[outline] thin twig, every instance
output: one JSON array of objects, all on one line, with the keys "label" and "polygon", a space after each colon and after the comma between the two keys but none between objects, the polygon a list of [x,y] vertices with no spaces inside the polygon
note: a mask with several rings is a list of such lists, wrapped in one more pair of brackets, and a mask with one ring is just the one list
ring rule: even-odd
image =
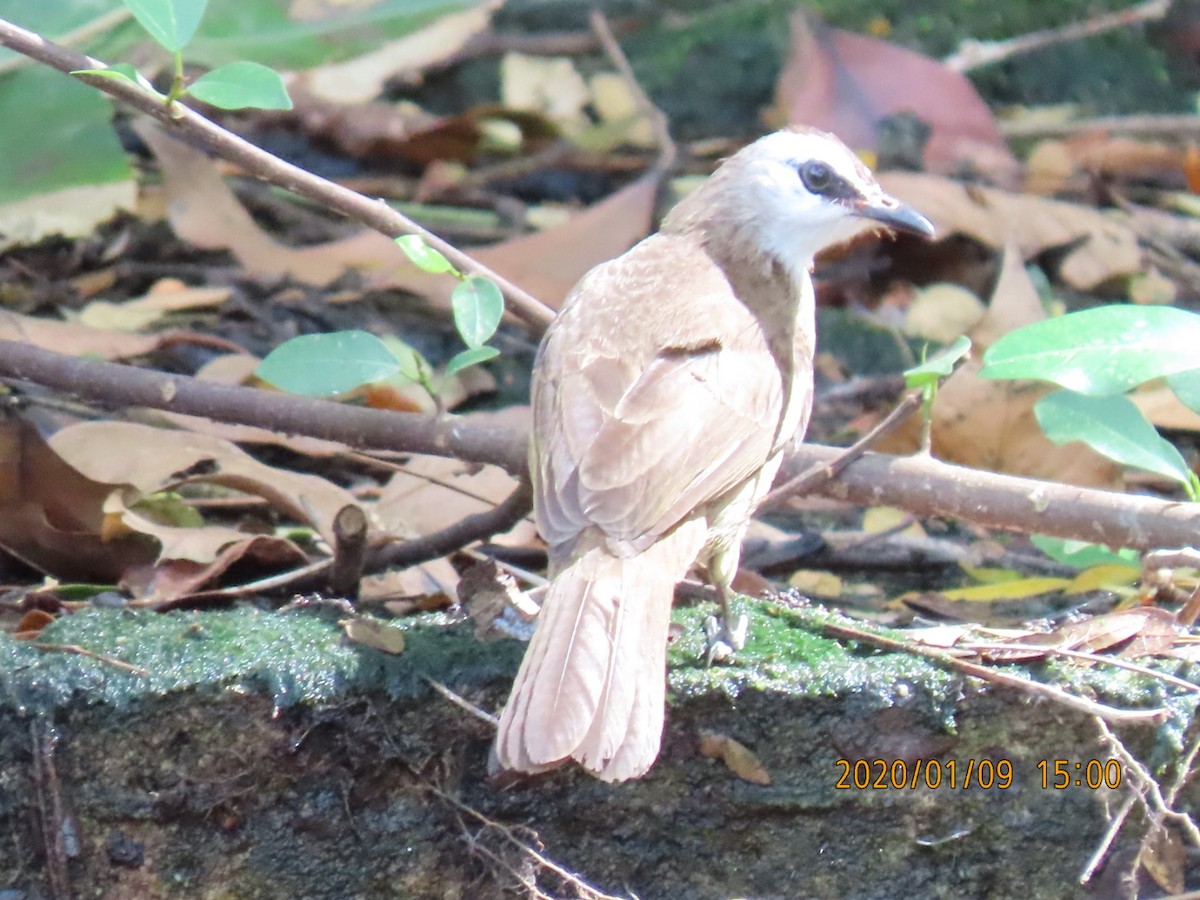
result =
[{"label": "thin twig", "polygon": [[129,606],[147,605],[160,612],[168,611],[182,606],[205,601],[227,601],[276,589],[293,584],[318,575],[332,567],[334,563],[333,558],[326,558],[291,570],[243,584],[223,588],[194,592],[167,600],[143,602],[134,600]]},{"label": "thin twig", "polygon": [[589,900],[625,900],[593,888],[577,876],[573,874],[515,836],[509,827],[492,819],[461,801],[428,781],[424,781],[422,786],[458,810],[472,817],[487,827],[494,829],[508,841],[538,865],[552,872],[572,886]]},{"label": "thin twig", "polygon": [[520,481],[516,489],[501,503],[492,509],[467,516],[444,529],[415,539],[399,541],[376,549],[370,556],[369,567],[374,570],[387,566],[403,568],[441,557],[475,542],[509,530],[529,513],[532,507],[532,486],[526,477]]},{"label": "thin twig", "polygon": [[1050,46],[1077,41],[1113,30],[1164,18],[1170,9],[1172,0],[1148,0],[1138,6],[1101,14],[1081,22],[1074,22],[1062,27],[1042,30],[1001,41],[964,40],[957,51],[942,61],[949,69],[965,72]]},{"label": "thin twig", "polygon": [[1159,680],[1192,693],[1200,693],[1200,685],[1122,658],[1072,650],[1065,648],[1015,642],[989,642],[971,641],[957,644],[955,648],[978,653],[982,651],[1002,651],[1011,650],[1037,653],[1043,655],[1053,655],[1121,668]]},{"label": "thin twig", "polygon": [[670,134],[668,117],[651,100],[639,83],[603,12],[597,9],[591,12],[589,18],[591,29],[611,62],[620,74],[640,111],[649,121],[660,153],[653,169],[660,175],[671,169],[677,157],[677,147]]},{"label": "thin twig", "polygon": [[427,676],[422,676],[427,683],[446,699],[458,706],[470,714],[494,728],[498,728],[498,717],[471,703],[439,681]]},{"label": "thin twig", "polygon": [[768,511],[779,506],[789,498],[814,491],[837,478],[850,464],[862,457],[865,452],[880,439],[895,430],[921,405],[922,399],[919,392],[912,392],[905,397],[890,413],[857,441],[830,462],[816,465],[789,480],[766,495],[758,508],[759,512]]},{"label": "thin twig", "polygon": [[[460,271],[489,278],[501,289],[510,310],[535,330],[541,330],[553,319],[553,311],[522,289],[381,201],[365,197],[294,165],[287,163],[215,124],[180,104],[165,105],[162,98],[124,79],[82,75],[78,79],[154,117],[171,134],[206,149],[256,177],[278,185],[392,237],[407,234],[420,235],[428,244],[448,258]],[[109,68],[104,62],[74,52],[0,18],[0,44],[67,74],[80,70]]]},{"label": "thin twig", "polygon": [[1127,795],[1116,815],[1111,819],[1104,835],[1081,872],[1078,879],[1080,884],[1086,884],[1090,881],[1102,864],[1138,798],[1136,792],[1130,791]]},{"label": "thin twig", "polygon": [[1173,822],[1187,835],[1194,847],[1200,848],[1200,829],[1189,815],[1174,810],[1162,793],[1160,786],[1153,776],[1137,758],[1132,755],[1120,740],[1111,730],[1106,722],[1098,718],[1096,724],[1104,741],[1116,757],[1122,762],[1124,771],[1139,786],[1138,796],[1146,806],[1154,825],[1160,825],[1165,819]]},{"label": "thin twig", "polygon": [[35,642],[30,644],[34,649],[45,652],[60,652],[74,654],[91,658],[138,676],[144,677],[149,676],[150,672],[144,668],[130,664],[110,656],[89,650],[79,645]]},{"label": "thin twig", "polygon": [[236,385],[226,385],[184,376],[65,355],[22,342],[0,340],[0,378],[24,380],[111,407],[140,406],[205,417],[224,422],[256,426],[282,433],[319,437],[365,449],[397,449],[497,465],[515,474],[527,471],[525,435],[509,428],[472,425],[462,417],[440,417],[381,410]]},{"label": "thin twig", "polygon": [[943,666],[986,681],[1015,688],[1026,693],[1043,696],[1065,707],[1113,722],[1147,725],[1160,724],[1167,712],[1162,709],[1140,710],[1116,709],[1070,694],[1058,687],[1039,683],[957,658],[942,651],[847,626],[826,623],[822,627],[825,633],[837,637],[869,643],[894,651],[915,654],[932,660]]}]

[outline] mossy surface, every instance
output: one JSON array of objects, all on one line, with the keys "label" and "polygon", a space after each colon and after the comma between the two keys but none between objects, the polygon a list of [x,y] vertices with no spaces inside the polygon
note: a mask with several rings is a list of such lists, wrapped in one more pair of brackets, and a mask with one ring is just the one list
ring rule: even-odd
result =
[{"label": "mossy surface", "polygon": [[[1120,801],[1112,790],[1042,788],[1040,763],[1108,758],[1089,717],[1011,690],[986,688],[926,659],[827,637],[826,625],[851,623],[842,615],[784,600],[741,604],[751,615],[750,640],[734,666],[706,668],[698,663],[705,606],[676,611],[685,634],[672,646],[668,719],[660,760],[644,780],[607,786],[569,767],[511,790],[488,782],[485,770],[492,728],[428,690],[424,678],[435,678],[486,710],[501,704],[523,647],[515,642],[479,644],[469,623],[428,615],[405,623],[408,650],[395,658],[346,642],[333,614],[313,608],[281,613],[254,608],[163,615],[92,611],[64,618],[41,635],[41,643],[77,646],[149,670],[140,678],[104,661],[0,638],[0,831],[18,837],[0,845],[0,883],[36,891],[42,883],[30,822],[39,805],[31,749],[54,734],[56,778],[80,848],[66,866],[73,883],[96,898],[490,897],[518,887],[513,874],[529,864],[502,834],[441,797],[437,789],[533,841],[525,826],[535,830],[547,856],[613,894],[684,900],[746,896],[1021,896],[1026,898],[1088,896],[1074,881],[1106,829],[1105,810]],[[1194,695],[1135,673],[1041,663],[1019,672],[1070,682],[1072,689],[1127,708],[1165,705],[1173,711],[1167,726],[1123,729],[1122,738],[1167,777]],[[773,781],[768,787],[739,781],[723,763],[698,755],[704,731],[732,737],[753,751]],[[938,766],[940,786],[874,786],[880,772],[898,762]],[[1008,785],[963,784],[968,764],[996,769],[1008,765]],[[1136,831],[1118,841],[1114,866],[1128,865]],[[571,889],[542,871],[539,884],[553,895],[571,896]],[[854,763],[870,766],[870,787],[844,778]],[[138,865],[127,865],[113,848],[137,848]],[[493,856],[468,852],[481,841]]]}]

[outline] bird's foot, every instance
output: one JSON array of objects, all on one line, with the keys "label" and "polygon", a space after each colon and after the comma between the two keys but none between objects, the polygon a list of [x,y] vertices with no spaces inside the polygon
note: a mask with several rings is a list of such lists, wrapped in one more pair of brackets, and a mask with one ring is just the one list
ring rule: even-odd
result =
[{"label": "bird's foot", "polygon": [[731,627],[727,617],[708,616],[704,624],[707,648],[706,655],[706,664],[710,666],[715,663],[725,664],[732,661],[737,651],[744,648],[748,629],[748,617],[742,613]]}]

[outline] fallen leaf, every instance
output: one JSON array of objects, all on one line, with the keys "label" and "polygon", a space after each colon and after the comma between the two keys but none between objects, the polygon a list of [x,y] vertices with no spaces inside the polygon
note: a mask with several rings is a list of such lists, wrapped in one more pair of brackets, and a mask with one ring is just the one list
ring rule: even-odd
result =
[{"label": "fallen leaf", "polygon": [[398,655],[404,652],[405,646],[404,634],[402,630],[387,622],[381,620],[361,617],[338,621],[348,638],[355,643],[361,644],[391,655]]},{"label": "fallen leaf", "polygon": [[165,559],[153,564],[127,570],[121,581],[122,586],[136,598],[155,603],[160,610],[172,608],[215,581],[235,564],[251,564],[267,572],[274,573],[305,565],[309,561],[305,554],[291,541],[270,535],[242,535],[238,540],[224,545],[210,562],[201,562],[185,559]]},{"label": "fallen leaf", "polygon": [[428,25],[398,39],[386,42],[369,52],[343,62],[325,64],[307,72],[304,79],[311,90],[326,99],[344,104],[361,103],[379,96],[388,81],[410,75],[416,76],[452,57],[466,46],[468,42],[488,28],[494,11],[500,4],[496,2],[486,2],[462,11],[440,16]]},{"label": "fallen leaf", "polygon": [[934,175],[890,171],[879,175],[880,184],[895,196],[921,210],[934,224],[941,238],[958,232],[998,251],[1011,244],[1017,248],[1022,260],[1031,259],[1053,248],[1065,253],[1057,273],[1068,285],[1087,292],[1112,279],[1124,278],[1141,271],[1141,252],[1136,234],[1121,214],[1106,213],[1091,207],[960,183]]},{"label": "fallen leaf", "polygon": [[12,631],[12,637],[16,640],[36,640],[47,626],[55,621],[57,617],[45,611],[36,609],[28,612],[23,616]]},{"label": "fallen leaf", "polygon": [[886,41],[825,26],[800,9],[791,16],[791,49],[777,83],[771,124],[802,123],[833,132],[855,150],[877,150],[878,125],[887,117],[900,113],[912,113],[931,128],[924,155],[925,168],[946,174],[969,166],[1001,183],[1012,183],[1018,167],[987,106],[968,79],[938,61]]},{"label": "fallen leaf", "polygon": [[[339,241],[299,248],[283,246],[261,230],[224,182],[214,165],[203,154],[164,135],[158,128],[139,122],[139,133],[151,148],[162,167],[170,199],[168,209],[172,228],[181,239],[205,249],[229,250],[252,275],[289,276],[306,283],[326,285],[349,269],[359,270],[371,286],[403,288],[445,305],[458,282],[446,275],[430,275],[411,265],[389,237],[367,230]],[[649,232],[658,183],[658,173],[650,173],[556,227],[474,250],[473,257],[551,306],[557,307],[577,280],[593,266],[621,254]]]},{"label": "fallen leaf", "polygon": [[155,555],[152,543],[136,537],[105,541],[102,537],[104,523],[103,502],[116,486],[87,478],[63,459],[41,438],[33,424],[18,418],[0,419],[0,545],[11,555],[42,572],[63,580],[115,583],[129,567],[151,562]]},{"label": "fallen leaf", "polygon": [[566,135],[574,135],[590,124],[584,109],[591,100],[591,91],[570,57],[531,56],[510,51],[502,59],[500,65],[500,90],[503,105],[515,109],[542,114],[561,128]]},{"label": "fallen leaf", "polygon": [[31,317],[8,311],[0,311],[0,339],[29,343],[56,352],[73,356],[89,356],[106,360],[120,360],[149,354],[158,347],[163,340],[162,336],[126,333],[117,331],[97,329],[82,323],[57,321],[52,319]]},{"label": "fallen leaf", "polygon": [[905,315],[904,328],[905,334],[942,344],[950,344],[959,336],[967,333],[980,322],[986,311],[982,301],[971,291],[959,285],[943,282],[938,282],[919,289],[911,300]]},{"label": "fallen leaf", "polygon": [[[454,459],[426,456],[413,456],[404,470],[392,476],[374,508],[374,513],[385,533],[404,536],[419,536],[442,530],[470,515],[488,511],[504,500],[516,487],[516,480],[496,467],[478,467]],[[525,519],[506,534],[489,539],[503,546],[526,546],[537,541],[533,524]]]},{"label": "fallen leaf", "polygon": [[[335,544],[331,523],[341,507],[358,503],[352,494],[322,478],[267,466],[227,441],[194,432],[166,430],[131,422],[95,421],[76,424],[58,431],[49,443],[71,466],[94,480],[112,485],[130,485],[144,496],[192,482],[209,482],[260,496],[301,522],[311,523],[328,543]],[[136,522],[127,518],[126,523],[135,528]],[[126,496],[126,507],[134,501]]]},{"label": "fallen leaf", "polygon": [[169,313],[215,306],[223,303],[233,294],[230,288],[190,287],[172,279],[156,284],[147,295],[119,303],[97,300],[88,304],[79,312],[79,321],[93,328],[115,331],[137,332],[153,324]]},{"label": "fallen leaf", "polygon": [[727,736],[713,731],[704,730],[700,732],[699,751],[701,755],[710,758],[721,760],[732,773],[739,778],[750,783],[763,786],[769,786],[773,783],[770,775],[752,751],[739,742]]},{"label": "fallen leaf", "polygon": [[823,571],[802,569],[794,572],[788,577],[788,584],[807,597],[831,600],[841,599],[843,591],[842,579],[832,573]]}]

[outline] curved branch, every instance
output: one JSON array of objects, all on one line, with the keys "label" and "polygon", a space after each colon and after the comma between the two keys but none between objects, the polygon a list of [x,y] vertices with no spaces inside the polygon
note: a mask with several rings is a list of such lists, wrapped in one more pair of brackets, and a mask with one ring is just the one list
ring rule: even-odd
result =
[{"label": "curved branch", "polygon": [[[1194,546],[1200,537],[1200,503],[1164,501],[1156,498],[1078,487],[954,466],[923,455],[897,457],[868,452],[843,470],[836,479],[816,486],[812,493],[860,506],[898,506],[915,515],[958,519],[986,527],[1043,534],[1141,550]],[[843,450],[815,445],[804,445],[784,464],[782,477],[794,476],[811,468],[835,463]]]},{"label": "curved branch", "polygon": [[520,477],[526,470],[526,436],[512,429],[469,424],[465,418],[452,416],[437,417],[365,408],[256,388],[212,383],[185,376],[63,355],[26,343],[0,340],[0,377],[24,380],[69,393],[88,401],[109,407],[141,406],[335,441],[363,449],[385,449],[450,457],[496,465]]},{"label": "curved branch", "polygon": [[[433,417],[363,408],[253,388],[207,383],[193,378],[66,356],[25,343],[0,340],[0,378],[25,380],[72,394],[82,399],[107,406],[143,406],[336,441],[362,449],[387,449],[443,456],[496,465],[522,478],[526,473],[527,434],[511,428],[478,425],[458,416]],[[1143,550],[1194,546],[1200,533],[1200,504],[1175,502],[997,474],[949,465],[925,456],[900,458],[869,452],[846,467],[835,479],[816,486],[812,493],[861,506],[893,505],[917,515],[960,519],[987,527],[1045,534]],[[846,450],[805,443],[789,459],[779,475],[783,480],[817,467],[840,464]]]},{"label": "curved branch", "polygon": [[[126,80],[84,75],[74,77],[154,117],[170,133],[194,145],[199,145],[253,175],[305,197],[391,237],[416,233],[464,272],[489,278],[499,286],[512,312],[539,334],[553,318],[553,312],[533,296],[379,200],[368,198],[275,157],[180,104],[166,105],[161,99]],[[84,69],[108,68],[104,62],[74,52],[0,18],[0,44],[67,74]]]},{"label": "curved branch", "polygon": [[508,497],[497,506],[489,510],[467,516],[445,529],[410,540],[390,543],[372,554],[369,565],[372,570],[387,567],[404,568],[444,556],[475,542],[508,531],[532,510],[532,486],[526,476]]}]

